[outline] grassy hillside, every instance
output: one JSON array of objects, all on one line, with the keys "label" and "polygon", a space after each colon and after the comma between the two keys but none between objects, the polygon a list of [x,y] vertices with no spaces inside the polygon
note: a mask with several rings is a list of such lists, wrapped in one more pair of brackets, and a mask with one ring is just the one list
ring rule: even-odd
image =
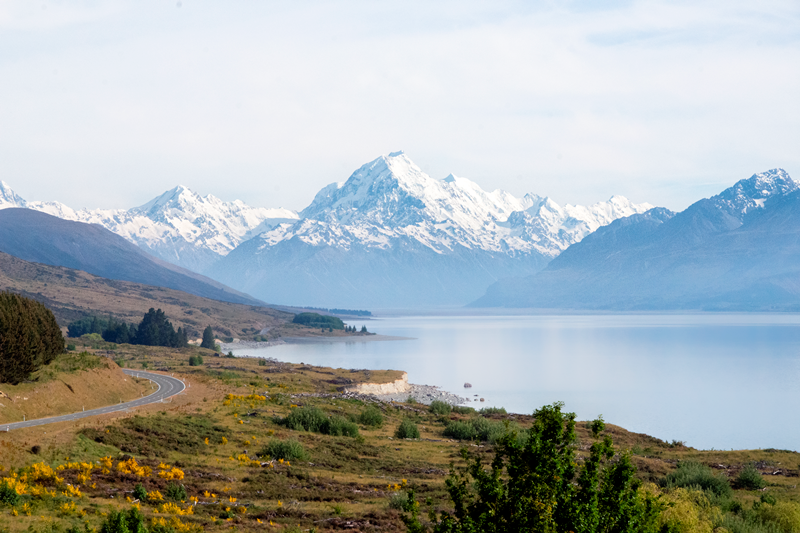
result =
[{"label": "grassy hillside", "polygon": [[199,336],[205,326],[211,325],[217,335],[240,337],[244,328],[252,333],[268,327],[275,330],[272,336],[280,334],[281,328],[288,327],[293,335],[298,334],[298,326],[291,326],[292,314],[269,308],[217,301],[175,290],[129,282],[106,279],[82,271],[28,262],[0,252],[0,289],[12,290],[33,298],[47,305],[53,312],[60,325],[64,326],[71,321],[91,314],[110,315],[132,323],[138,323],[150,307],[162,308],[175,327],[184,327],[194,336]]},{"label": "grassy hillside", "polygon": [[[6,526],[10,532],[58,527],[98,528],[111,511],[139,506],[149,525],[165,522],[177,531],[405,531],[399,509],[407,487],[415,487],[418,500],[439,509],[452,508],[444,484],[451,465],[462,466],[461,449],[491,460],[494,436],[508,428],[528,428],[532,417],[493,411],[434,412],[419,404],[389,404],[338,392],[345,385],[362,380],[392,381],[399,373],[355,371],[279,363],[246,358],[205,357],[202,366],[188,367],[188,357],[198,350],[155,349],[121,345],[114,354],[126,367],[166,370],[188,381],[187,393],[166,404],[155,404],[125,415],[23,430],[3,435],[0,451],[5,469],[0,476],[9,476],[11,466],[19,476],[39,477],[29,494],[12,507],[0,505],[0,521],[16,515]],[[672,531],[761,532],[796,531],[800,526],[799,453],[779,450],[701,451],[608,425],[604,433],[629,452],[644,482],[660,482],[682,462],[693,461],[702,463],[670,486],[646,485],[647,490],[660,494],[666,506],[663,519]],[[721,496],[712,490],[735,482],[750,464],[765,487],[746,486]],[[452,429],[479,426],[488,440],[458,441]],[[328,421],[321,432],[299,430],[297,423],[314,418],[317,408]],[[414,421],[420,433],[419,439],[399,439],[395,433],[403,420]],[[579,454],[585,456],[593,439],[587,425],[578,423]],[[57,473],[64,480],[59,483],[41,472],[67,464]],[[710,481],[711,489],[681,488],[681,484]],[[32,444],[55,452],[44,457],[30,452]],[[55,488],[53,497],[34,488],[38,486]],[[66,482],[78,487],[79,495],[64,488]],[[144,492],[133,493],[139,483]]]},{"label": "grassy hillside", "polygon": [[118,365],[109,359],[85,353],[79,354],[72,353],[59,356],[56,360],[35,372],[28,381],[15,385],[0,383],[0,403],[0,423],[23,421],[23,414],[28,420],[77,412],[84,408],[91,409],[138,398],[143,394],[150,394],[149,380],[138,380],[124,374]]}]

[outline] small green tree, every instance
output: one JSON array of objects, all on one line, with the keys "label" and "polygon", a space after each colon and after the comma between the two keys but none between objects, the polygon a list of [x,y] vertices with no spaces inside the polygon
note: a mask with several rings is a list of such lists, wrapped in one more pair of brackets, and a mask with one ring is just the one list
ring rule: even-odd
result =
[{"label": "small green tree", "polygon": [[215,348],[214,335],[212,327],[209,324],[204,330],[201,345],[202,349],[203,348],[214,350]]},{"label": "small green tree", "polygon": [[420,438],[419,430],[415,422],[408,418],[404,418],[400,424],[395,432],[395,437],[403,439],[416,439]]},{"label": "small green tree", "polygon": [[[575,413],[563,413],[561,402],[537,410],[534,414],[535,422],[523,438],[510,432],[498,440],[495,457],[489,469],[485,469],[479,457],[473,458],[464,449],[461,454],[468,463],[465,469],[453,471],[445,483],[454,507],[454,512],[430,513],[434,533],[522,532],[549,533],[573,532],[578,533],[655,533],[661,506],[656,499],[639,494],[635,470],[628,454],[623,454],[613,461],[616,451],[609,436],[592,443],[589,455],[580,467],[576,461]],[[411,490],[403,519],[410,532],[421,532],[429,530],[419,519],[419,506]]]}]

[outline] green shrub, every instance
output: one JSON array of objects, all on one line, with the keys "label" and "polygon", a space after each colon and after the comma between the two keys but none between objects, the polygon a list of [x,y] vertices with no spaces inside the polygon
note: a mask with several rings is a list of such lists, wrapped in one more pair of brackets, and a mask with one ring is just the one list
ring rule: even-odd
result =
[{"label": "green shrub", "polygon": [[267,457],[273,459],[296,460],[302,460],[307,457],[306,453],[301,443],[294,439],[287,440],[272,440],[264,447],[258,455],[262,457]]},{"label": "green shrub", "polygon": [[[127,511],[118,511],[111,510],[100,528],[99,533],[143,533],[148,531],[144,517],[140,510],[135,508],[132,508]],[[156,529],[151,529],[151,533],[155,533]]]},{"label": "green shrub", "polygon": [[141,501],[146,501],[147,497],[147,492],[141,483],[137,483],[133,491],[133,497]]},{"label": "green shrub", "polygon": [[372,427],[382,427],[384,420],[381,410],[374,406],[370,405],[359,415],[358,420],[359,423],[365,426]]},{"label": "green shrub", "polygon": [[175,483],[170,483],[165,490],[165,496],[169,499],[176,501],[185,501],[188,497],[186,489],[183,485],[179,485]]},{"label": "green shrub", "polygon": [[0,484],[0,503],[3,503],[12,506],[16,505],[19,501],[20,497],[14,488],[12,488],[5,483]]},{"label": "green shrub", "polygon": [[666,476],[661,482],[662,486],[669,488],[677,487],[690,488],[697,488],[711,493],[717,496],[727,498],[731,496],[732,490],[727,480],[724,475],[715,475],[711,468],[696,462],[681,462],[677,469]]},{"label": "green shrub", "polygon": [[118,358],[113,361],[121,368],[124,368],[125,366],[125,360],[122,358]]},{"label": "green shrub", "polygon": [[764,522],[753,513],[749,513],[742,515],[736,515],[727,513],[723,515],[721,525],[727,531],[731,533],[786,533],[774,523],[768,522]]},{"label": "green shrub", "polygon": [[765,487],[767,484],[763,477],[753,464],[746,464],[734,480],[734,485],[736,488],[750,490],[759,490]]},{"label": "green shrub", "polygon": [[300,407],[292,410],[289,415],[281,420],[281,423],[291,429],[298,431],[321,432],[323,425],[327,422],[327,417],[323,411],[316,407]]},{"label": "green shrub", "polygon": [[261,366],[266,366],[266,360],[262,358],[260,360],[259,358],[258,365]]},{"label": "green shrub", "polygon": [[448,415],[451,411],[451,406],[447,403],[439,400],[435,400],[431,402],[429,408],[430,412],[437,415],[444,416]]},{"label": "green shrub", "polygon": [[417,425],[411,420],[405,417],[401,422],[397,429],[395,433],[395,437],[403,439],[416,439],[420,438],[420,434]]},{"label": "green shrub", "polygon": [[316,407],[301,407],[291,411],[288,416],[278,421],[293,430],[314,432],[336,436],[347,436],[354,437],[358,435],[358,426],[354,423],[342,417],[336,416],[328,418],[323,411]]},{"label": "green shrub", "polygon": [[507,411],[502,407],[486,407],[479,410],[478,413],[484,416],[499,415],[507,415]]},{"label": "green shrub", "polygon": [[357,424],[354,423],[341,416],[332,416],[326,420],[321,429],[321,433],[333,436],[343,436],[354,437],[358,436],[359,432]]},{"label": "green shrub", "polygon": [[67,344],[67,351],[75,351],[76,349],[76,345],[74,344]]},{"label": "green shrub", "polygon": [[451,406],[451,410],[453,413],[465,415],[466,414],[471,414],[475,412],[475,409],[471,407],[465,406]]},{"label": "green shrub", "polygon": [[800,505],[796,502],[788,502],[784,501],[773,504],[763,504],[753,508],[755,513],[764,523],[774,524],[781,530],[785,532],[793,532],[800,531]]},{"label": "green shrub", "polygon": [[493,443],[497,441],[497,439],[508,431],[505,424],[500,421],[494,421],[481,417],[474,417],[466,421],[453,421],[449,422],[444,431],[444,435],[451,438],[459,440],[478,440]]},{"label": "green shrub", "polygon": [[193,355],[189,357],[189,366],[199,366],[203,364],[203,359],[201,355]]},{"label": "green shrub", "polygon": [[399,510],[403,510],[408,502],[408,494],[405,492],[395,492],[390,496],[389,503],[389,508]]}]

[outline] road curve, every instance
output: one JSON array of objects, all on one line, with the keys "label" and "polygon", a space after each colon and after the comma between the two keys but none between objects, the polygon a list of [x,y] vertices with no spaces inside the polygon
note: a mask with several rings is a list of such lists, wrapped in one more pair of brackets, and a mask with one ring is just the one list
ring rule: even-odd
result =
[{"label": "road curve", "polygon": [[136,377],[149,379],[159,388],[153,393],[136,400],[66,415],[31,420],[7,424],[0,424],[0,433],[11,430],[48,424],[58,422],[71,421],[102,414],[124,411],[136,407],[162,401],[181,392],[186,388],[184,382],[174,377],[149,372],[126,369],[122,369],[125,374]]}]

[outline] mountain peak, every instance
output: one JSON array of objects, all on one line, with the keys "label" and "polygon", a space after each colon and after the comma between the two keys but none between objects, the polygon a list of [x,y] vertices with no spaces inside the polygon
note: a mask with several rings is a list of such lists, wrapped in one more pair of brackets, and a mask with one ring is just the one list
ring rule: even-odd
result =
[{"label": "mountain peak", "polygon": [[752,175],[750,178],[740,180],[711,199],[715,205],[723,209],[733,216],[740,219],[749,211],[763,207],[766,200],[771,197],[784,195],[800,188],[800,184],[792,179],[785,170],[778,168]]},{"label": "mountain peak", "polygon": [[17,195],[5,181],[0,181],[0,207],[25,207],[27,203],[26,201]]}]

